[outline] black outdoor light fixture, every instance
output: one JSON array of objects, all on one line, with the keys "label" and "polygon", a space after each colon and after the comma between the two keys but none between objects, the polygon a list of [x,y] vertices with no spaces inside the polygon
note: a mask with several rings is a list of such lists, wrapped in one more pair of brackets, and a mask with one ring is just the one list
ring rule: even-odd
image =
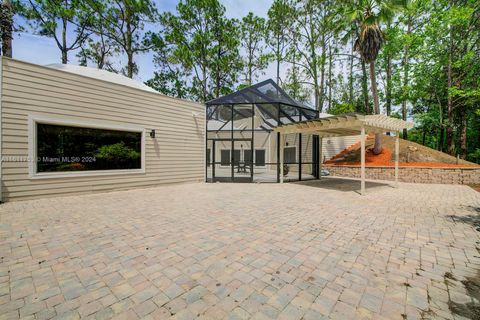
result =
[{"label": "black outdoor light fixture", "polygon": [[155,129],[152,129],[150,133],[150,137],[153,138],[155,138]]}]

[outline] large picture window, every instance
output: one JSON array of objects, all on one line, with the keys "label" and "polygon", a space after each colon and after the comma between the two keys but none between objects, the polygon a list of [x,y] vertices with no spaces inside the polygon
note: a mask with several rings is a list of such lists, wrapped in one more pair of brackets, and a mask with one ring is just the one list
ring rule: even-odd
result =
[{"label": "large picture window", "polygon": [[42,123],[36,123],[35,153],[36,157],[36,173],[70,172],[75,171],[98,171],[142,169],[142,132],[105,129]]}]

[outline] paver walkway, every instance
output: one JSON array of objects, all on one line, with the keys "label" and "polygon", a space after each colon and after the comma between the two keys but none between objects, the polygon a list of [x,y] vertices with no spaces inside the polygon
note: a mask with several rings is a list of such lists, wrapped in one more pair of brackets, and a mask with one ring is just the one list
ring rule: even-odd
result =
[{"label": "paver walkway", "polygon": [[198,317],[206,319],[303,319],[419,319],[454,319],[448,304],[471,305],[477,302],[459,281],[476,275],[480,268],[480,254],[477,250],[480,232],[472,225],[479,213],[480,194],[465,186],[401,184],[397,190],[380,184],[363,197],[349,190],[348,183],[340,183],[341,190],[335,189],[335,180],[328,180],[321,189],[317,183],[293,184],[188,184],[110,193],[9,203],[0,206],[0,319],[103,318],[192,319]]}]

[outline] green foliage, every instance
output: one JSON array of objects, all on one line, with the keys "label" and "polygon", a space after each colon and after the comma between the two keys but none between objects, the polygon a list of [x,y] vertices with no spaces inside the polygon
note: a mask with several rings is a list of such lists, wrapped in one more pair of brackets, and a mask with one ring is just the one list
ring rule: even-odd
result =
[{"label": "green foliage", "polygon": [[478,148],[473,151],[474,152],[469,153],[468,158],[468,160],[478,163],[480,163],[480,148]]},{"label": "green foliage", "polygon": [[299,69],[297,66],[293,65],[287,72],[286,80],[283,83],[283,88],[287,94],[288,94],[294,99],[299,102],[303,103],[304,105],[308,105],[310,102],[310,98],[312,94],[312,90],[311,90],[303,85]]},{"label": "green foliage", "polygon": [[240,44],[245,52],[242,60],[243,62],[243,81],[249,86],[253,84],[253,81],[256,81],[259,73],[263,73],[271,59],[271,55],[266,53],[266,47],[265,43],[266,37],[266,23],[265,19],[255,16],[251,11],[249,14],[242,19],[240,23],[240,33],[241,39]]},{"label": "green foliage", "polygon": [[[93,22],[91,13],[85,1],[77,0],[52,1],[48,0],[22,0],[21,3],[23,9],[21,13],[27,20],[30,25],[37,34],[53,38],[58,47],[61,52],[61,60],[65,65],[68,61],[68,53],[79,48],[88,37],[90,33],[89,28]],[[70,29],[74,29],[72,39],[68,39]]]},{"label": "green foliage", "polygon": [[154,77],[144,83],[161,93],[166,95],[180,98],[185,99],[190,97],[190,93],[187,84],[183,79],[181,74],[176,70],[168,71],[163,72],[154,72]]},{"label": "green foliage", "polygon": [[354,105],[346,103],[341,103],[339,104],[334,104],[332,108],[330,108],[328,113],[335,115],[349,113],[354,113],[356,110]]},{"label": "green foliage", "polygon": [[375,62],[378,54],[384,42],[384,35],[380,28],[380,24],[383,22],[391,21],[396,13],[405,3],[399,1],[387,0],[360,0],[356,1],[351,1],[346,13],[350,20],[360,26],[355,44],[355,48],[360,54],[362,58],[366,63]]},{"label": "green foliage", "polygon": [[[237,20],[226,17],[224,7],[219,0],[180,0],[175,11],[158,14],[153,0],[20,0],[11,2],[27,19],[34,32],[54,38],[62,54],[62,61],[67,62],[69,51],[80,48],[79,58],[81,63],[132,76],[138,68],[134,56],[154,48],[154,77],[145,83],[164,94],[204,102],[256,82],[268,67],[274,67],[277,82],[295,99],[320,110],[327,106],[330,113],[357,112],[370,113],[374,110],[415,122],[415,128],[409,132],[408,139],[478,162],[480,144],[480,8],[477,0],[347,0],[273,0],[266,19],[249,14]],[[123,70],[117,61],[122,54],[126,56],[127,65]],[[374,71],[369,81],[369,69]]]},{"label": "green foliage", "polygon": [[81,66],[86,66],[90,63],[92,63],[99,69],[104,69],[111,72],[115,73],[119,73],[118,69],[115,65],[113,61],[119,55],[120,51],[120,47],[113,41],[100,33],[97,40],[90,38],[83,43],[77,56],[79,58],[79,62]]},{"label": "green foliage", "polygon": [[143,31],[146,23],[153,23],[158,21],[158,13],[155,5],[152,0],[83,0],[88,5],[93,21],[92,26],[92,30],[98,34],[102,34],[110,40],[123,51],[127,59],[127,64],[121,71],[126,76],[132,78],[134,74],[138,72],[138,67],[134,60],[134,55],[151,50],[151,46],[146,40],[143,35]]},{"label": "green foliage", "polygon": [[402,119],[402,117],[400,113],[398,112],[393,112],[391,115],[392,118],[401,119]]},{"label": "green foliage", "polygon": [[[205,101],[231,92],[238,79],[238,75],[242,67],[242,62],[239,51],[239,28],[237,20],[225,18],[225,8],[216,0],[183,0],[177,6],[177,15],[167,11],[161,17],[161,23],[164,29],[159,33],[150,33],[150,41],[155,47],[155,62],[162,72],[170,73],[182,78],[182,86],[188,84],[188,88],[180,90],[183,92],[188,91],[192,98],[198,101]],[[172,87],[179,87],[175,83]]]},{"label": "green foliage", "polygon": [[276,81],[280,86],[280,65],[285,60],[290,41],[288,37],[289,23],[289,18],[292,13],[291,8],[287,0],[274,0],[268,12],[267,29],[267,43],[272,53],[276,66]]},{"label": "green foliage", "polygon": [[95,157],[99,159],[114,163],[125,161],[137,160],[141,157],[140,152],[126,146],[124,142],[121,142],[109,145],[105,145],[100,147],[95,154]]},{"label": "green foliage", "polygon": [[[413,18],[413,31],[409,38],[400,38],[410,44],[410,56],[409,63],[411,67],[410,81],[406,87],[399,80],[396,85],[398,100],[407,99],[410,103],[411,112],[415,118],[416,128],[421,133],[419,142],[440,150],[447,151],[473,161],[479,160],[471,157],[472,151],[480,147],[480,131],[479,118],[476,112],[480,104],[479,87],[480,58],[478,54],[479,50],[480,24],[478,17],[480,9],[473,1],[460,1],[452,2],[444,0],[440,1],[423,0],[415,2],[415,7],[408,10],[417,10],[409,12]],[[448,135],[449,128],[452,132],[451,139]],[[401,18],[402,25],[407,21]]]}]

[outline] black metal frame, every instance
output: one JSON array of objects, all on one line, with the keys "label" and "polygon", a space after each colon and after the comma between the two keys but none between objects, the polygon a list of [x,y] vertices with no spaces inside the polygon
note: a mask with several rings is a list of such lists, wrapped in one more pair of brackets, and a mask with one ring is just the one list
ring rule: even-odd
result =
[{"label": "black metal frame", "polygon": [[[229,95],[210,101],[206,103],[206,128],[205,151],[208,152],[208,147],[210,140],[212,144],[210,162],[206,163],[208,158],[206,153],[205,175],[207,182],[223,181],[236,182],[253,182],[255,167],[255,132],[264,132],[273,134],[273,127],[289,123],[318,118],[319,113],[315,110],[305,107],[291,98],[271,80],[267,80],[251,87],[245,88]],[[234,153],[236,141],[246,141],[250,142],[251,159],[249,179],[235,177]],[[226,177],[219,179],[215,177],[215,166],[222,163],[215,160],[217,141],[230,141],[230,158],[231,173],[230,178]],[[312,165],[312,176],[319,178],[318,165],[318,137],[312,140],[312,162],[304,162],[302,158],[302,135],[299,134],[297,153],[297,161],[293,163],[283,163],[298,165],[298,180],[302,180],[302,165],[308,164]],[[265,161],[265,166],[277,166],[277,182],[280,182],[280,134],[277,132],[277,162]],[[237,117],[252,118],[251,128],[236,129],[234,125]],[[259,128],[255,128],[255,118],[256,112],[262,113],[263,124]],[[225,121],[219,128],[209,129],[208,125],[210,120]],[[260,92],[259,88],[266,85],[274,89],[273,96]],[[219,134],[219,132],[230,133],[229,138],[209,137],[209,133]],[[224,109],[224,115],[229,114],[229,119],[224,119],[219,115],[220,107]],[[212,178],[208,177],[208,166],[212,166]],[[249,134],[249,138],[244,138],[237,136]],[[294,115],[290,114],[288,110],[294,110]],[[282,118],[287,118],[287,122],[282,122]],[[237,109],[241,104],[242,110]],[[230,122],[230,128],[226,127]],[[247,108],[250,104],[251,109]]]}]

